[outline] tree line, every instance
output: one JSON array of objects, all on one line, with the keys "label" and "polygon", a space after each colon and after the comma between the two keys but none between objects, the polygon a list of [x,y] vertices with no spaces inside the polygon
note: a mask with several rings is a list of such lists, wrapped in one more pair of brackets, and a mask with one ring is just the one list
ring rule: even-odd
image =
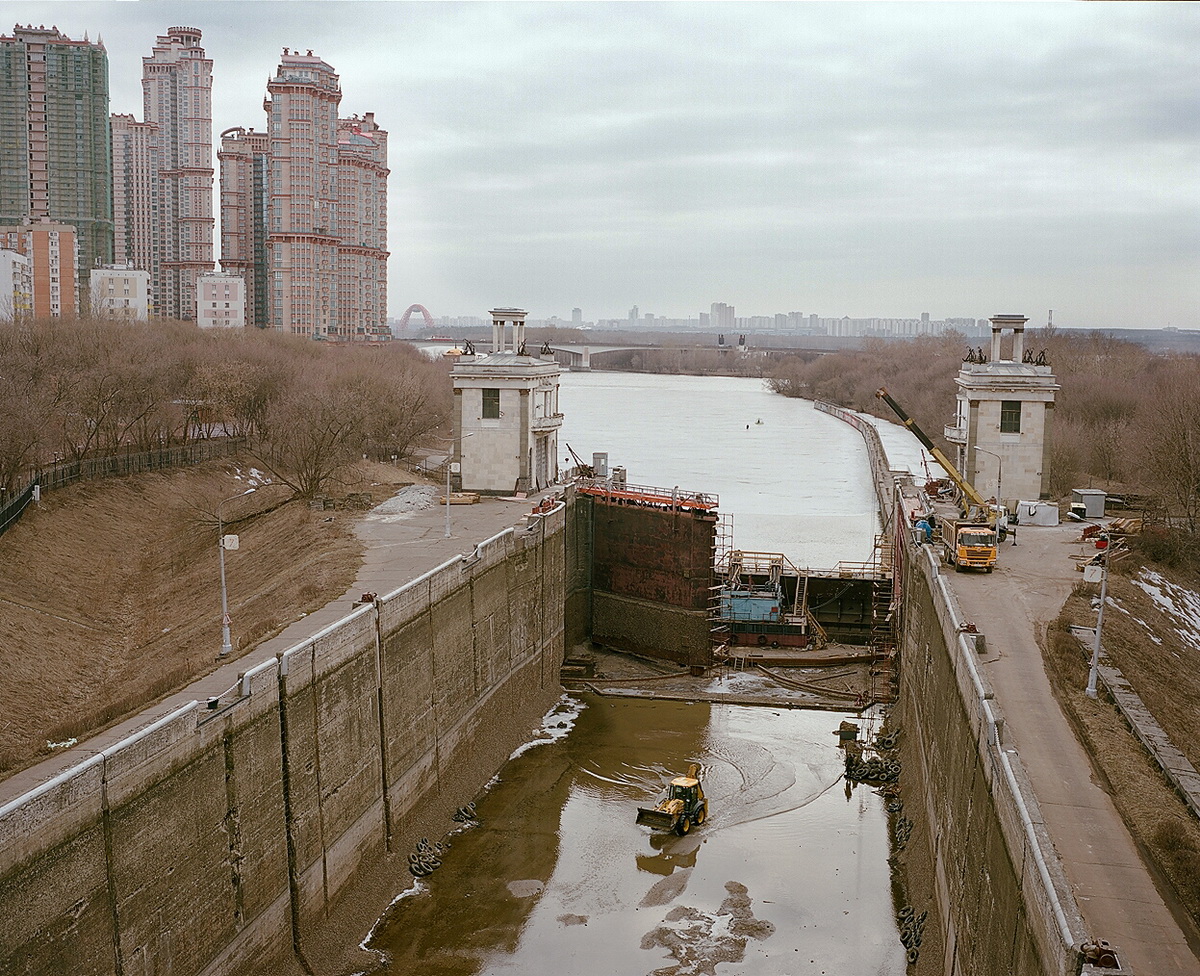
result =
[{"label": "tree line", "polygon": [[[1137,493],[1161,504],[1192,535],[1200,526],[1200,357],[1188,354],[1156,354],[1137,344],[1096,333],[1069,333],[1054,329],[1028,330],[1024,348],[1044,353],[1059,386],[1048,435],[1051,467],[1050,494],[1059,499],[1081,485]],[[884,385],[939,447],[954,455],[941,433],[945,425],[954,423],[955,377],[970,345],[962,333],[950,332],[938,337],[922,337],[906,341],[869,340],[860,351],[790,356],[771,365],[770,388],[784,395],[818,399],[894,420],[889,408],[875,397],[875,390]],[[1012,336],[1005,336],[1005,355],[1010,355]]]},{"label": "tree line", "polygon": [[428,359],[407,343],[367,346],[318,343],[269,331],[246,329],[202,330],[192,324],[172,321],[136,322],[86,319],[0,322],[0,489],[14,490],[30,470],[120,451],[152,451],[213,437],[245,437],[264,467],[303,498],[317,493],[343,465],[364,455],[381,460],[406,457],[420,438],[444,423],[451,416],[452,392],[445,365]]}]

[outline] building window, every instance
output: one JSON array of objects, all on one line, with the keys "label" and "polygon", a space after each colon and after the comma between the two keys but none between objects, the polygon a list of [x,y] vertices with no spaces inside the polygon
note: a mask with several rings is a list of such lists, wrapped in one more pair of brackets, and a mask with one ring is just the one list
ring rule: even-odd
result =
[{"label": "building window", "polygon": [[1021,433],[1021,409],[1022,405],[1020,401],[1001,401],[1000,428],[1000,433]]},{"label": "building window", "polygon": [[482,419],[500,419],[500,389],[482,389]]}]

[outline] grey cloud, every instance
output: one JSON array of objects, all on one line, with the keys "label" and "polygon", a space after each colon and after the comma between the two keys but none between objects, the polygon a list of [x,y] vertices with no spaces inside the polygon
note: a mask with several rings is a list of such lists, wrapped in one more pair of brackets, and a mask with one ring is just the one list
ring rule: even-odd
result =
[{"label": "grey cloud", "polygon": [[663,314],[691,314],[715,300],[733,301],[747,314],[806,308],[828,314],[913,315],[916,301],[936,314],[986,314],[996,290],[1015,292],[1006,308],[1053,298],[1066,323],[1127,325],[1145,300],[1143,287],[1116,288],[1137,269],[1160,286],[1154,307],[1180,327],[1200,327],[1196,288],[1180,270],[1200,260],[1200,148],[1195,50],[1200,49],[1200,8],[1193,4],[617,3],[16,3],[8,4],[12,20],[56,23],[73,35],[102,32],[109,47],[115,108],[140,112],[140,59],[166,25],[199,25],[215,63],[214,126],[262,125],[265,84],[283,46],[314,49],[342,74],[343,113],[372,111],[391,134],[392,305],[421,301],[438,312],[474,312],[504,298],[549,314],[583,303],[589,316],[622,314],[632,303]]}]

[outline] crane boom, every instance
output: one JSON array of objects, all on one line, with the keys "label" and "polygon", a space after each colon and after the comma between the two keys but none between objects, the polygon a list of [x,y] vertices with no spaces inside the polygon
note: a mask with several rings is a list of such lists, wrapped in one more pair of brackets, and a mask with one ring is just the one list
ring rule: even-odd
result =
[{"label": "crane boom", "polygon": [[905,426],[911,430],[921,443],[933,456],[947,473],[953,482],[970,502],[984,511],[988,510],[988,504],[978,492],[957,470],[953,464],[940,449],[939,450],[916,423],[890,395],[884,386],[876,392],[876,397],[885,401]]}]

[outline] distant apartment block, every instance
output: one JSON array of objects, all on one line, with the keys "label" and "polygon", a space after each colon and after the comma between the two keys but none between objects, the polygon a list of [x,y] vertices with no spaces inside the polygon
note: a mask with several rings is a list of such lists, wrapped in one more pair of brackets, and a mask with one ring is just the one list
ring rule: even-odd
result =
[{"label": "distant apartment block", "polygon": [[[149,273],[156,296],[162,285],[160,257],[162,246],[161,238],[164,228],[161,218],[159,128],[156,122],[137,122],[133,114],[116,114],[110,116],[113,162],[114,263],[131,265]],[[154,314],[162,314],[155,307]]]},{"label": "distant apartment block", "polygon": [[731,330],[735,328],[735,307],[718,302],[710,305],[709,322],[711,328],[717,330]]},{"label": "distant apartment block", "polygon": [[198,325],[203,328],[223,327],[228,328],[243,328],[246,324],[246,293],[245,282],[239,274],[215,273],[202,274],[197,280],[196,304]]},{"label": "distant apartment block", "polygon": [[148,319],[151,311],[151,277],[148,271],[137,269],[131,264],[104,266],[94,269],[91,278],[91,312],[93,316],[144,321]]},{"label": "distant apartment block", "polygon": [[241,276],[245,284],[246,326],[266,328],[270,325],[267,240],[270,166],[270,141],[267,133],[238,127],[222,132],[218,157],[220,164],[221,268],[224,272]]},{"label": "distant apartment block", "polygon": [[0,249],[14,251],[28,258],[31,284],[30,313],[36,318],[75,318],[78,313],[79,280],[78,269],[79,256],[77,236],[74,226],[55,223],[46,218],[18,226],[0,226]]},{"label": "distant apartment block", "polygon": [[0,321],[11,321],[29,316],[32,309],[32,280],[31,263],[28,256],[18,251],[0,248]]},{"label": "distant apartment block", "polygon": [[145,122],[158,126],[159,177],[157,267],[150,267],[159,315],[189,320],[195,319],[196,278],[214,269],[212,193],[213,185],[211,92],[213,63],[201,45],[202,31],[189,27],[172,27],[157,39],[151,55],[143,58],[143,101]]},{"label": "distant apartment block", "polygon": [[337,134],[337,234],[338,238],[337,327],[339,337],[376,339],[390,335],[387,319],[387,133],[376,125],[373,113],[366,113],[363,118],[339,119]]},{"label": "distant apartment block", "polygon": [[[91,267],[112,261],[113,235],[112,182],[109,113],[108,59],[102,43],[72,40],[53,27],[15,26],[12,34],[0,36],[0,225],[18,226],[27,220],[47,219],[74,228],[72,250],[78,245],[78,275],[85,288]],[[78,297],[59,294],[52,304],[45,293],[43,305],[54,304],[60,311],[77,308]],[[71,268],[70,280],[75,281],[77,269]]]},{"label": "distant apartment block", "polygon": [[363,118],[338,119],[341,93],[335,69],[309,51],[303,54],[285,48],[275,74],[268,83],[266,134],[238,128],[223,132],[221,150],[222,269],[246,279],[251,323],[315,339],[340,341],[389,339],[391,334],[387,321],[387,136],[369,112]]}]

